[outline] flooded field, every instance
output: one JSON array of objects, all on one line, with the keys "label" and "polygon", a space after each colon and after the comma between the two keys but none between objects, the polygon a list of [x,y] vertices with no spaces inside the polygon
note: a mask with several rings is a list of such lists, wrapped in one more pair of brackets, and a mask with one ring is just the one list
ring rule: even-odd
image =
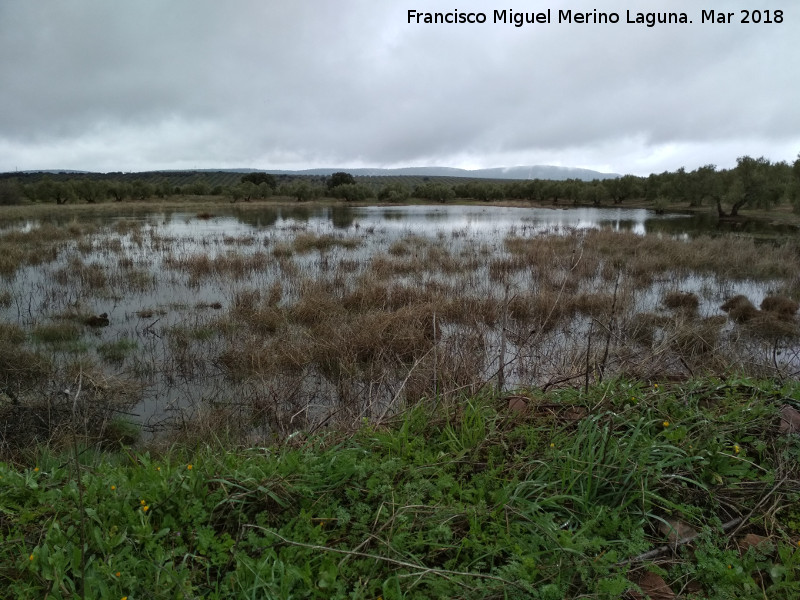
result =
[{"label": "flooded field", "polygon": [[762,244],[731,234],[708,236],[708,224],[694,217],[660,216],[645,210],[589,209],[558,210],[497,207],[225,207],[206,213],[180,212],[62,215],[0,222],[0,410],[10,419],[49,434],[79,396],[86,426],[103,428],[120,419],[141,424],[147,432],[182,429],[188,432],[225,428],[251,440],[309,430],[333,422],[344,424],[384,418],[408,403],[492,387],[579,385],[621,375],[653,380],[736,373],[784,378],[800,374],[796,297],[800,297],[800,256],[796,242]]}]

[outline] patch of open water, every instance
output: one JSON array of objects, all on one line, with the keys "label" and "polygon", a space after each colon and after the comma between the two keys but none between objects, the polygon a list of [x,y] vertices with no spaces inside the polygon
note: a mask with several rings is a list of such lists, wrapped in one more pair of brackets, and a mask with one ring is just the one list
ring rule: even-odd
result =
[{"label": "patch of open water", "polygon": [[[278,281],[284,288],[283,303],[300,298],[303,280],[334,279],[344,263],[350,264],[343,276],[349,282],[368,275],[369,262],[375,255],[384,255],[398,240],[430,240],[454,254],[476,252],[482,264],[468,274],[439,272],[408,276],[412,282],[454,287],[460,284],[476,295],[499,295],[501,286],[491,284],[487,265],[491,259],[508,255],[503,243],[508,236],[570,235],[595,228],[646,235],[690,237],[710,232],[709,224],[696,216],[662,215],[643,209],[578,208],[556,209],[474,206],[305,207],[301,206],[253,208],[220,207],[209,218],[182,211],[85,216],[100,229],[88,239],[69,240],[53,262],[20,268],[6,283],[13,301],[0,311],[0,318],[31,328],[67,314],[109,314],[110,327],[88,331],[83,349],[51,352],[56,359],[67,360],[82,352],[100,361],[99,346],[133,339],[140,357],[105,366],[109,374],[139,377],[145,386],[140,404],[133,410],[142,422],[158,421],[175,408],[195,406],[229,388],[215,361],[224,344],[213,328],[242,292],[268,289]],[[699,295],[701,317],[720,315],[719,304],[724,297],[743,293],[757,305],[778,282],[733,281],[692,273],[654,282],[637,294],[633,311],[657,311],[664,292],[678,289]],[[300,235],[331,236],[336,240],[356,240],[354,247],[335,243],[306,252],[290,250],[282,260],[277,249],[290,244]],[[222,260],[256,256],[265,255],[257,268],[246,268],[236,276],[221,270]],[[32,231],[42,223],[68,224],[56,216],[7,224],[1,231]],[[509,280],[514,289],[526,291],[541,285],[531,272],[522,271]],[[210,260],[201,276],[174,265],[200,257]],[[96,265],[105,273],[103,282],[93,284],[81,267]],[[488,356],[496,355],[500,337],[496,329],[486,336]],[[318,400],[331,390],[316,377],[309,384]],[[529,373],[520,367],[519,376],[506,379],[509,385],[530,383]],[[497,360],[485,360],[481,378],[491,374]],[[577,336],[585,335],[587,320],[572,327]],[[188,350],[175,347],[188,343],[197,347],[187,356]],[[182,327],[188,334],[175,335]]]}]

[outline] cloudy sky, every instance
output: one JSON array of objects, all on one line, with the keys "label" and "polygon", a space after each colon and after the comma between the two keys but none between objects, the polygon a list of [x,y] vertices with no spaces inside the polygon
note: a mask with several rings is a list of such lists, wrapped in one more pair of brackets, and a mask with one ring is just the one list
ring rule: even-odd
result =
[{"label": "cloudy sky", "polygon": [[[742,154],[792,162],[800,150],[800,6],[795,1],[737,0],[511,0],[499,3],[488,0],[127,0],[0,0],[0,171],[36,169],[76,169],[98,171],[248,167],[261,168],[448,166],[465,168],[549,164],[644,175],[685,166],[689,170],[708,163],[730,168]],[[408,9],[435,12],[486,12],[487,22],[481,25],[409,25]],[[646,26],[626,23],[626,11],[685,11],[693,24]],[[551,10],[552,23],[520,26],[492,23],[493,11],[501,5],[516,12]],[[558,24],[558,10],[618,12],[619,24]],[[741,9],[783,8],[783,24],[740,24]],[[735,13],[733,24],[701,24],[701,7]]]}]

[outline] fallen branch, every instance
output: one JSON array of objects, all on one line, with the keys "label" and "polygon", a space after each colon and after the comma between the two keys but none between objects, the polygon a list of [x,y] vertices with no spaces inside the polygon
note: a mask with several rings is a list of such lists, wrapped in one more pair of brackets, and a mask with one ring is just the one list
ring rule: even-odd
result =
[{"label": "fallen branch", "polygon": [[[679,539],[674,543],[661,546],[632,558],[617,563],[619,566],[634,563],[643,562],[675,550],[680,546],[690,543],[702,533],[693,533],[693,534]],[[728,522],[722,525],[722,532],[725,533],[734,528],[744,521],[744,517],[739,517]]]}]

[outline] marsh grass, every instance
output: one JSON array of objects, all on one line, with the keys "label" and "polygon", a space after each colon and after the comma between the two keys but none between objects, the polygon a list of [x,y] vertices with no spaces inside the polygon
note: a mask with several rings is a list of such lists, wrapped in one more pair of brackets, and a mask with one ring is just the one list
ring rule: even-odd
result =
[{"label": "marsh grass", "polygon": [[35,326],[31,333],[33,339],[38,342],[46,344],[54,344],[62,345],[77,342],[83,335],[83,331],[81,327],[75,323],[70,321],[61,320],[51,323],[46,323]]},{"label": "marsh grass", "polygon": [[763,311],[774,313],[780,317],[784,317],[790,319],[795,315],[800,307],[800,303],[785,296],[777,296],[771,295],[765,297],[760,306]]},{"label": "marsh grass", "polygon": [[168,256],[164,262],[167,268],[187,273],[190,278],[190,285],[196,285],[205,278],[214,277],[229,277],[235,279],[240,279],[250,276],[254,271],[265,270],[272,262],[266,253],[258,251],[252,254],[242,254],[231,252],[215,257],[211,257],[205,254],[194,254],[186,256]]},{"label": "marsh grass", "polygon": [[[126,412],[141,399],[141,388],[129,381],[104,374],[101,369],[86,359],[70,363],[63,367],[55,367],[35,355],[29,355],[26,362],[29,370],[36,369],[47,374],[54,383],[46,395],[35,393],[31,387],[17,386],[19,391],[10,404],[0,403],[0,451],[5,459],[19,458],[29,452],[32,444],[51,448],[56,451],[65,451],[73,443],[75,434],[79,436],[83,443],[90,445],[97,444],[103,447],[120,441],[119,412]],[[138,426],[130,429],[124,440],[133,441],[139,436],[133,432],[140,430]],[[116,419],[117,425],[110,427]],[[113,437],[106,437],[109,431]]]},{"label": "marsh grass", "polygon": [[292,243],[293,250],[298,253],[307,253],[313,251],[325,252],[337,247],[351,250],[359,247],[362,243],[360,239],[349,237],[343,237],[327,234],[317,234],[306,232],[297,234]]},{"label": "marsh grass", "polygon": [[101,344],[97,347],[98,354],[106,361],[112,364],[122,364],[130,354],[139,347],[136,341],[126,337],[122,337],[112,342],[108,342]]},{"label": "marsh grass", "polygon": [[26,332],[16,324],[2,322],[0,326],[0,392],[13,401],[18,401],[30,391],[36,389],[41,385],[41,381],[47,378],[52,370],[50,360],[37,352],[31,351],[23,346],[27,338]]},{"label": "marsh grass", "polygon": [[691,312],[695,312],[699,307],[700,301],[696,293],[690,292],[670,291],[665,294],[662,300],[664,305],[665,306],[670,309],[679,309]]},{"label": "marsh grass", "polygon": [[[527,407],[524,412],[508,410],[507,398],[490,394],[454,396],[437,404],[417,403],[381,422],[359,418],[356,426],[303,434],[303,418],[282,417],[281,396],[298,393],[298,381],[284,378],[246,394],[246,402],[206,408],[184,422],[172,444],[152,444],[148,451],[95,452],[99,443],[81,444],[79,489],[68,456],[56,446],[32,449],[0,468],[7,511],[0,523],[6,543],[0,545],[0,577],[13,597],[43,596],[52,588],[78,590],[81,580],[107,597],[148,596],[157,584],[160,595],[201,597],[424,598],[546,598],[615,600],[635,594],[642,572],[660,572],[674,594],[692,585],[695,596],[791,600],[800,592],[797,512],[797,440],[776,434],[773,426],[781,397],[797,397],[796,385],[779,386],[765,381],[703,379],[675,385],[616,380],[582,390],[515,390]],[[236,408],[250,403],[266,420],[283,423],[289,436],[243,439],[245,415]],[[661,526],[678,522],[701,533],[691,544],[671,548]],[[90,507],[82,561],[76,551],[83,507]],[[766,543],[758,550],[741,543],[747,533],[761,535]],[[111,420],[105,430],[121,440],[120,428]]]},{"label": "marsh grass", "polygon": [[720,309],[726,312],[730,315],[731,319],[738,323],[744,323],[751,320],[758,315],[758,311],[749,299],[743,295],[736,295],[728,300],[720,306]]},{"label": "marsh grass", "polygon": [[[110,374],[120,371],[134,383],[147,383],[150,402],[179,424],[182,412],[199,415],[207,404],[222,412],[227,404],[244,424],[280,418],[279,431],[289,431],[292,414],[312,428],[325,423],[350,423],[364,415],[389,415],[417,401],[448,401],[462,393],[523,384],[545,388],[595,384],[622,373],[643,378],[679,378],[740,372],[788,378],[800,375],[792,286],[800,265],[795,245],[766,246],[725,238],[676,239],[606,231],[577,231],[525,237],[519,233],[490,241],[464,230],[430,237],[355,228],[348,234],[313,231],[304,224],[243,232],[192,233],[182,237],[161,226],[162,217],[101,227],[80,222],[3,234],[16,280],[5,309],[25,334],[18,348],[49,353],[55,367],[74,360],[74,353],[97,354]],[[727,306],[730,322],[716,310],[723,297],[735,294],[745,284],[747,293],[761,286],[771,291],[758,311],[746,297]],[[85,330],[87,316],[111,312],[109,328]],[[29,269],[36,253],[46,261],[41,269]],[[41,375],[39,394],[49,393],[45,375]],[[281,384],[292,390],[279,402]],[[31,381],[10,371],[6,379]]]}]

